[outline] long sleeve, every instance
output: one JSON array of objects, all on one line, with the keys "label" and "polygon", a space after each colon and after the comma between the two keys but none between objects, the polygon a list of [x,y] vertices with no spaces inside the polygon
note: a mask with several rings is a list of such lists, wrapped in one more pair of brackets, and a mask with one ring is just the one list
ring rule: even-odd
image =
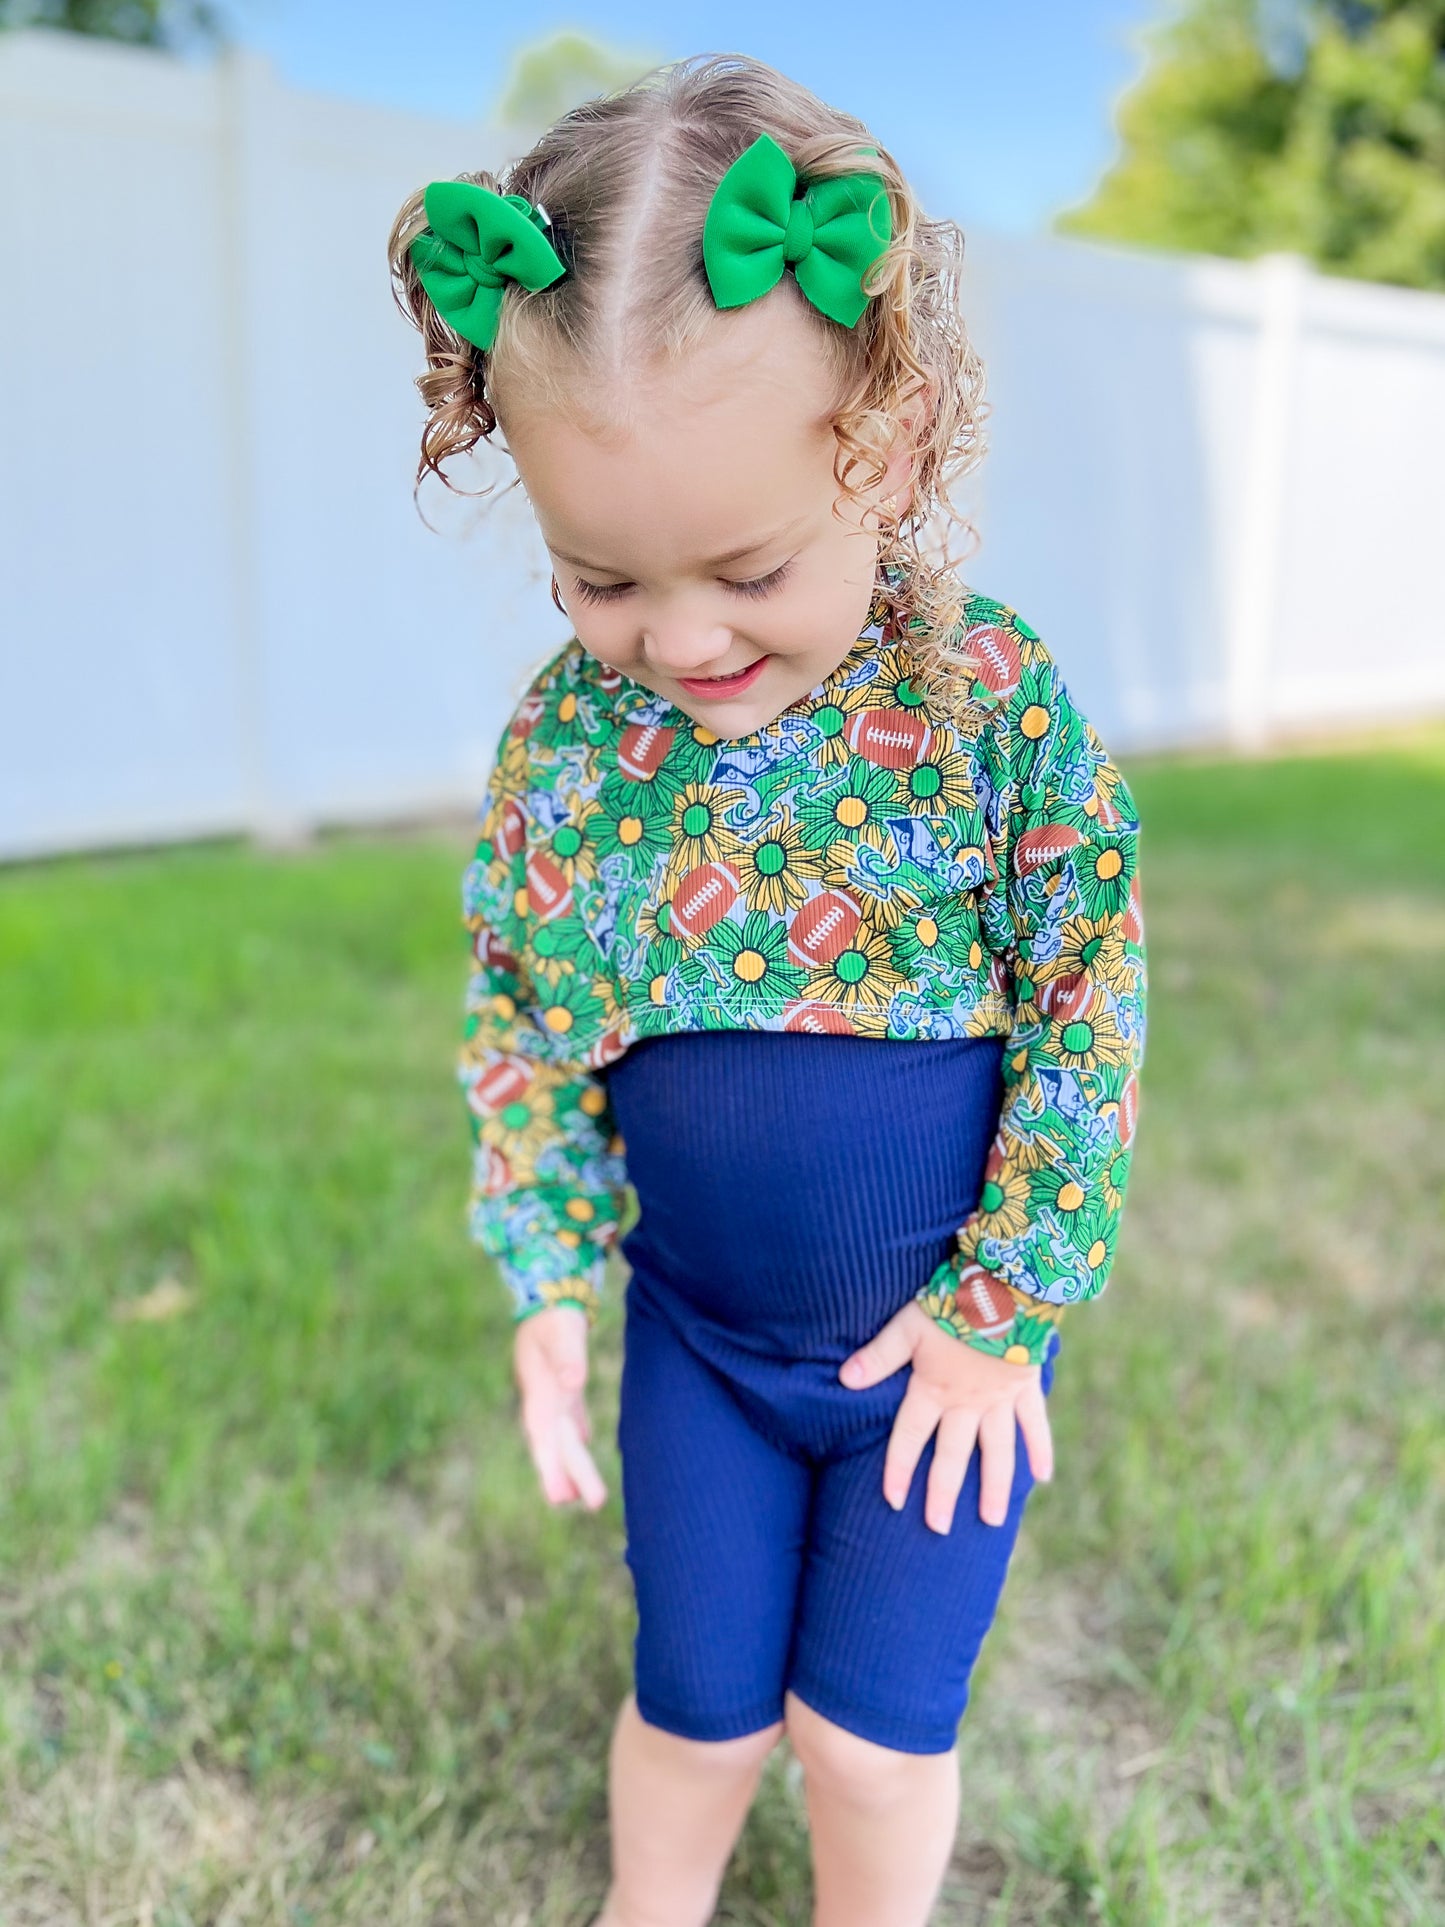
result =
[{"label": "long sleeve", "polygon": [[[555,1035],[543,1027],[525,966],[527,763],[525,740],[508,725],[498,747],[476,850],[463,882],[463,910],[471,954],[459,1075],[470,1117],[474,1154],[468,1225],[473,1239],[495,1258],[518,1320],[556,1302],[579,1305],[595,1323],[608,1251],[618,1235],[627,1181],[622,1147],[601,1078],[559,1050]],[[565,972],[571,964],[548,960],[538,967]]]},{"label": "long sleeve", "polygon": [[1003,1059],[1004,1099],[979,1205],[958,1232],[957,1248],[918,1295],[936,1322],[979,1350],[1019,1363],[1039,1364],[1064,1306],[1099,1295],[1112,1265],[1130,1162],[1144,1041],[1145,957],[1137,871],[1138,819],[1133,797],[1033,632],[1018,622],[1022,661],[1018,683],[981,731],[980,746],[999,879],[981,908],[985,935],[1009,985],[1015,1020]]}]

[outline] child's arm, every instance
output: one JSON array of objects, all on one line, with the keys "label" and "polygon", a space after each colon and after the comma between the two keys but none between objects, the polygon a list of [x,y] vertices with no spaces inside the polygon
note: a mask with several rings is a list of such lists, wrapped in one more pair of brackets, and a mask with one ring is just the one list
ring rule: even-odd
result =
[{"label": "child's arm", "polygon": [[1112,1263],[1128,1172],[1144,1039],[1145,961],[1137,879],[1138,820],[1133,797],[1033,632],[1017,622],[1022,667],[1018,686],[983,727],[978,741],[998,877],[982,908],[986,943],[1011,977],[1016,1026],[1004,1052],[1004,1103],[978,1208],[959,1230],[957,1251],[931,1277],[918,1298],[939,1324],[979,1350],[1019,1363],[1039,1364],[1062,1307],[1102,1292]]},{"label": "child's arm", "polygon": [[466,992],[465,1034],[459,1069],[475,1146],[469,1222],[472,1236],[496,1261],[518,1322],[551,1304],[572,1303],[585,1311],[589,1328],[595,1321],[607,1252],[618,1234],[625,1193],[625,1165],[603,1082],[597,1075],[564,1055],[528,1014],[534,998],[522,965],[525,894],[526,744],[509,723],[499,744],[474,858],[465,878],[463,900],[473,964]]}]

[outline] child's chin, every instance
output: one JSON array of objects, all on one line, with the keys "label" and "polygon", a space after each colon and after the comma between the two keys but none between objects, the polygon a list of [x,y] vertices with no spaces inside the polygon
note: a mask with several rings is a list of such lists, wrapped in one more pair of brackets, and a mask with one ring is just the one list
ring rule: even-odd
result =
[{"label": "child's chin", "polygon": [[745,736],[765,728],[779,716],[788,705],[772,699],[709,702],[683,694],[676,704],[699,723],[723,739]]}]

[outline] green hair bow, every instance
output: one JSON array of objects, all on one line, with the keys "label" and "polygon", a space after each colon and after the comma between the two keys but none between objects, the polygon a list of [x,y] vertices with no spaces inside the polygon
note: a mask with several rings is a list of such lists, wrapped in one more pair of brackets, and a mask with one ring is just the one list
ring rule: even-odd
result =
[{"label": "green hair bow", "polygon": [[784,149],[766,133],[760,134],[724,174],[712,198],[704,224],[703,251],[707,278],[719,308],[743,306],[771,290],[791,264],[798,284],[813,306],[845,327],[855,326],[870,300],[860,285],[865,272],[885,251],[891,241],[891,212],[883,177],[872,171],[815,179],[797,196],[798,174]]},{"label": "green hair bow", "polygon": [[409,253],[423,287],[438,312],[462,338],[487,351],[495,340],[506,281],[515,281],[533,290],[549,286],[566,272],[566,266],[542,231],[549,224],[545,210],[517,194],[503,196],[477,183],[450,180],[430,183],[423,194],[428,225],[410,244]]}]

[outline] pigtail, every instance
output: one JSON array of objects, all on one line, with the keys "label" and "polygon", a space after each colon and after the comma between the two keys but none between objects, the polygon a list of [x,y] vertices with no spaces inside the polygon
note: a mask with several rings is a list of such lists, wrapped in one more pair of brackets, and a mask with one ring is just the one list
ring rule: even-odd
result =
[{"label": "pigtail", "polygon": [[[462,337],[442,318],[423,288],[409,252],[411,242],[425,227],[424,190],[419,190],[405,201],[392,227],[387,246],[393,296],[400,310],[421,334],[428,367],[414,379],[427,410],[414,486],[414,500],[428,471],[456,494],[488,494],[489,489],[459,489],[442,468],[448,458],[469,453],[481,442],[490,442],[498,426],[497,416],[487,393],[488,355]],[[484,170],[455,177],[503,193],[497,176]]]}]

